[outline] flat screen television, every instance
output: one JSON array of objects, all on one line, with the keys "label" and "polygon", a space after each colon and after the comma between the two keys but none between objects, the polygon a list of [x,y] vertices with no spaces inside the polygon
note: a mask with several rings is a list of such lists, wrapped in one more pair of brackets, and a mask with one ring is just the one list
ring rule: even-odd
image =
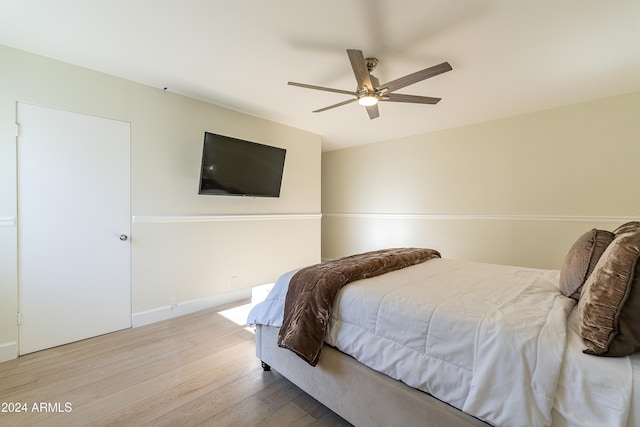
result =
[{"label": "flat screen television", "polygon": [[199,194],[206,195],[228,195],[258,197],[279,197],[284,168],[286,149],[261,144],[231,137],[205,132],[202,157],[199,190]]}]

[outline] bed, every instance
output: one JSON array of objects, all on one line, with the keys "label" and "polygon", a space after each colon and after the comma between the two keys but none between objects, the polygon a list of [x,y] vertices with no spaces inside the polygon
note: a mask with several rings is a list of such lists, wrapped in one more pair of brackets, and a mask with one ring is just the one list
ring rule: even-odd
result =
[{"label": "bed", "polygon": [[[292,328],[305,338],[317,334],[297,327],[305,322],[290,319],[292,290],[307,267],[282,274],[265,300],[252,309],[247,322],[256,326],[256,353],[266,369],[274,369],[355,426],[457,426],[632,426],[640,424],[640,329],[636,315],[640,310],[640,291],[640,222],[623,225],[613,232],[591,229],[572,246],[561,270],[545,270],[472,262],[434,257],[379,274],[358,273],[337,288],[325,318],[305,307],[300,313],[311,313],[323,327],[321,352],[307,356],[288,345],[286,339]],[[322,264],[323,275],[340,267],[341,259]]]}]

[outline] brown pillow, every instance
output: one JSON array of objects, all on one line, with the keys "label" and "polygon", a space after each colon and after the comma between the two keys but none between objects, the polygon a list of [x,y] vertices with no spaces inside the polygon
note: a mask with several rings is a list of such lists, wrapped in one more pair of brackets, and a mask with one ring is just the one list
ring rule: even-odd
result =
[{"label": "brown pillow", "polygon": [[633,232],[640,231],[640,221],[631,221],[620,226],[613,231],[613,232],[616,236],[628,232]]},{"label": "brown pillow", "polygon": [[584,286],[578,307],[581,320],[580,333],[587,347],[584,353],[605,356],[625,356],[640,350],[640,231],[620,234],[607,248]]},{"label": "brown pillow", "polygon": [[605,250],[614,239],[614,234],[608,231],[602,230],[598,230],[594,228],[580,237],[572,246],[566,256],[560,273],[559,284],[559,288],[563,295],[579,300],[582,288],[585,282],[594,269],[598,261]]}]

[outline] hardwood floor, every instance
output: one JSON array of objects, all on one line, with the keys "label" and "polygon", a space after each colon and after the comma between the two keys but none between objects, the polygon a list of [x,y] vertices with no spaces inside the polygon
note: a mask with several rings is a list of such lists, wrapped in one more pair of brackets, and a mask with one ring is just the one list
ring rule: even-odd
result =
[{"label": "hardwood floor", "polygon": [[149,325],[117,332],[23,356],[0,364],[0,426],[197,426],[350,426],[347,422],[303,392],[275,371],[263,372],[255,353],[254,334],[231,320],[235,315],[242,323],[248,311],[248,300],[238,303],[194,313]]}]

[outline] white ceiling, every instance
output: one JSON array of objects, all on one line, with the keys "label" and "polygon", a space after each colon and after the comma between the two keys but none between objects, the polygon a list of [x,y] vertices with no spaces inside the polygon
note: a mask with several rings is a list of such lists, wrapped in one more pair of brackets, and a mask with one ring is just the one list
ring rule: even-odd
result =
[{"label": "white ceiling", "polygon": [[[319,1],[271,0],[0,0],[0,44],[21,49],[195,98],[320,134],[323,138],[323,150],[327,150],[385,140],[521,114],[640,90],[640,0],[325,0]],[[346,95],[304,89],[286,85],[291,81],[354,91],[356,84],[345,49],[354,48],[381,60],[374,73],[382,83],[448,60],[454,70],[397,91],[403,93],[444,98],[438,105],[380,103],[380,117],[370,121],[364,108],[355,103],[317,114],[310,111],[349,99]]]}]

